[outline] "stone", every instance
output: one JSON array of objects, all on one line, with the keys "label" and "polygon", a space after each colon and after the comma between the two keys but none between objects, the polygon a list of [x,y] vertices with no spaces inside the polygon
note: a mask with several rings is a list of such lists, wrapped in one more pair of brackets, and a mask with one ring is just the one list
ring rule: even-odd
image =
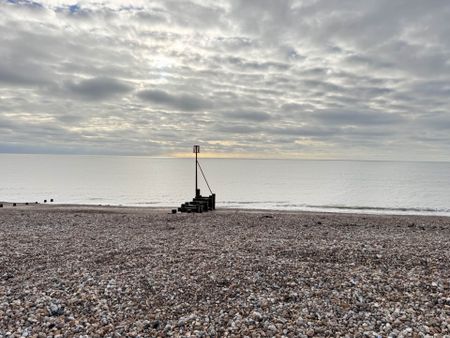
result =
[{"label": "stone", "polygon": [[59,316],[64,314],[64,309],[61,305],[53,303],[50,303],[50,304],[47,309],[50,316]]},{"label": "stone", "polygon": [[315,333],[314,329],[310,329],[312,328],[309,329],[306,331],[306,335],[309,337],[313,337]]},{"label": "stone", "polygon": [[251,319],[252,318],[257,321],[261,321],[263,317],[261,313],[257,311],[253,311],[251,315]]}]

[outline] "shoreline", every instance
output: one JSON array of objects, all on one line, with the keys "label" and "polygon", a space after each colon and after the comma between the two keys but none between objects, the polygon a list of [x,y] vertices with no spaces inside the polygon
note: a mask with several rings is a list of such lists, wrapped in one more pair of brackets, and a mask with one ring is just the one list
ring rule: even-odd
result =
[{"label": "shoreline", "polygon": [[[368,209],[360,208],[356,209],[348,208],[336,208],[343,211],[314,210],[284,209],[243,208],[225,207],[218,207],[215,212],[246,212],[265,213],[300,214],[313,214],[336,215],[355,215],[407,217],[437,217],[450,218],[450,214],[446,212],[443,214],[439,214],[439,211],[435,212],[432,211],[420,213],[411,212],[411,213],[405,211],[409,209],[398,208],[400,209],[390,209],[374,208]],[[43,209],[48,208],[62,209],[91,208],[103,208],[112,210],[116,209],[121,210],[135,210],[171,211],[173,209],[178,209],[178,206],[157,206],[139,205],[85,204],[59,203],[52,202],[42,203],[34,204],[36,203],[17,202],[15,207],[13,207],[13,202],[6,202],[0,201],[0,204],[3,204],[3,208],[39,208]],[[374,211],[377,210],[400,210],[399,213],[381,212]]]},{"label": "shoreline", "polygon": [[54,336],[141,336],[176,337],[269,336],[302,337],[327,336],[403,336],[444,337],[450,333],[450,219],[446,217],[373,215],[225,210],[200,214],[170,214],[167,209],[114,207],[40,205],[36,207],[6,207],[0,211],[0,337],[21,336],[37,337]]}]

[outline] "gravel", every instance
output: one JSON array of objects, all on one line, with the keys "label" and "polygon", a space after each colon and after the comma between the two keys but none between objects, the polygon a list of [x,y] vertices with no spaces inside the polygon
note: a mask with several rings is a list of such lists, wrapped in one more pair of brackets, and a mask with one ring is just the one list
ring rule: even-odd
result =
[{"label": "gravel", "polygon": [[169,210],[108,207],[68,206],[5,206],[0,211],[0,337],[252,337],[314,337],[318,336],[399,337],[450,337],[450,217],[389,216],[224,210],[202,214],[169,214]]}]

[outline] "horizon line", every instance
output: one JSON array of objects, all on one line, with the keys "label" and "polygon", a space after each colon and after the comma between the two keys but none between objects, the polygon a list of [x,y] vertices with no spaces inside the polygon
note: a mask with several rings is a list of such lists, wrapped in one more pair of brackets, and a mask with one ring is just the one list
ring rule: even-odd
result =
[{"label": "horizon line", "polygon": [[[365,159],[357,158],[326,158],[304,157],[265,157],[243,156],[213,156],[207,155],[206,157],[202,157],[200,152],[199,159],[230,160],[283,160],[316,161],[343,161],[376,162],[422,162],[445,163],[450,163],[450,160],[416,159],[415,160],[409,159],[391,159],[369,158]],[[17,153],[11,152],[0,152],[0,155],[30,155],[65,156],[88,156],[109,157],[113,156],[118,157],[133,157],[137,158],[141,157],[159,159],[191,159],[195,156],[190,157],[190,153],[182,153],[182,156],[166,155],[156,155],[134,154],[122,154],[118,153],[114,154],[109,154],[105,153],[101,154],[69,153],[51,153],[39,152],[29,153],[21,152]]]}]

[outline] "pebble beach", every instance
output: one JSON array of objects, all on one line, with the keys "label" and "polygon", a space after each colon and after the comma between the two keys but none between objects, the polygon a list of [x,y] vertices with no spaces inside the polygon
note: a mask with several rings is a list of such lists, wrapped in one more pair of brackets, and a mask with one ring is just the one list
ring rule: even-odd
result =
[{"label": "pebble beach", "polygon": [[41,205],[5,205],[0,210],[0,337],[338,337],[450,337],[450,218],[426,216],[400,216],[234,210],[221,210],[200,214],[171,214],[169,210],[142,208]]}]

